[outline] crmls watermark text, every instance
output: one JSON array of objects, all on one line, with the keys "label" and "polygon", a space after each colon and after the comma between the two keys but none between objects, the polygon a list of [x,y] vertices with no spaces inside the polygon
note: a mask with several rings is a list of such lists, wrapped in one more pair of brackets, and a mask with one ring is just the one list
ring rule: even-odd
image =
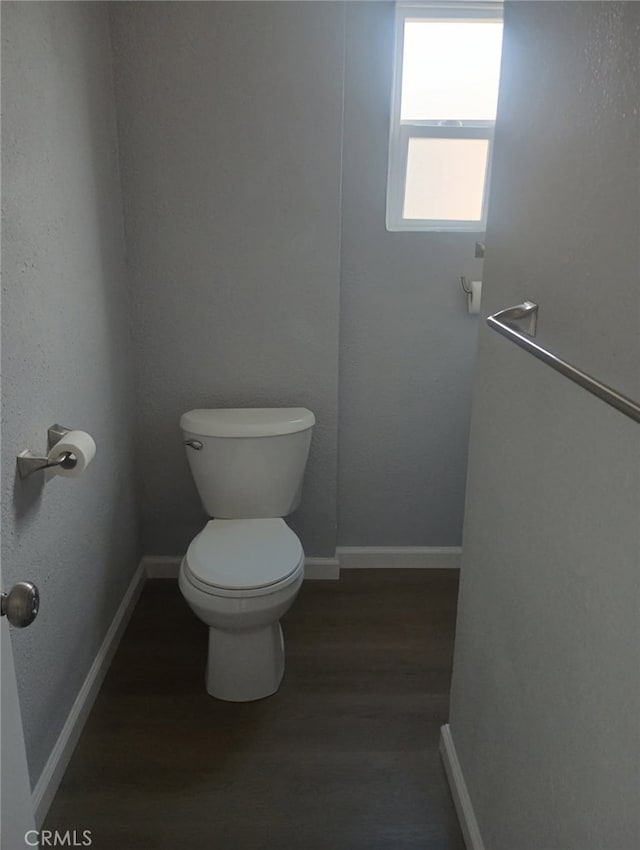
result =
[{"label": "crmls watermark text", "polygon": [[25,835],[25,844],[29,847],[88,847],[92,845],[92,839],[91,830],[69,830],[62,832],[55,830],[29,830]]}]

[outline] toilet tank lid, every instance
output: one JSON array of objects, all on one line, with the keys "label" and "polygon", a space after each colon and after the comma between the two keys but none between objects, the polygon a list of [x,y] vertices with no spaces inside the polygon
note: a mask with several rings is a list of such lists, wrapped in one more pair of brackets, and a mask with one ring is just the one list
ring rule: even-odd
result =
[{"label": "toilet tank lid", "polygon": [[222,409],[194,409],[183,414],[180,421],[180,427],[184,431],[201,436],[222,437],[261,437],[291,434],[310,429],[315,423],[315,416],[309,409],[300,408],[244,408]]}]

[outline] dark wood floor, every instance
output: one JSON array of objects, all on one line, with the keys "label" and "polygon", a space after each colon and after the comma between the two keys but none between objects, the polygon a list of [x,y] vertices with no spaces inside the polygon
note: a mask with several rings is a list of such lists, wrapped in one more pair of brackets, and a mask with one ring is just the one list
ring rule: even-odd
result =
[{"label": "dark wood floor", "polygon": [[92,829],[93,850],[175,850],[192,847],[219,850],[465,850],[437,750],[440,725],[447,719],[457,586],[456,571],[345,570],[340,581],[307,582],[283,622],[287,659],[285,678],[278,695],[256,703],[228,704],[208,697],[203,684],[207,631],[186,606],[174,581],[148,581],[48,816],[46,829]]}]

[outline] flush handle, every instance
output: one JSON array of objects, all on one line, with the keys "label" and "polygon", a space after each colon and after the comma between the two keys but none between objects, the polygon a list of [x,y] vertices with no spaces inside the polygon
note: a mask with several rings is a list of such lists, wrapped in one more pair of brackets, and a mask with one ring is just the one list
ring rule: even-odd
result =
[{"label": "flush handle", "polygon": [[184,441],[184,445],[189,447],[197,451],[202,450],[203,446],[202,442],[198,440],[189,439]]}]

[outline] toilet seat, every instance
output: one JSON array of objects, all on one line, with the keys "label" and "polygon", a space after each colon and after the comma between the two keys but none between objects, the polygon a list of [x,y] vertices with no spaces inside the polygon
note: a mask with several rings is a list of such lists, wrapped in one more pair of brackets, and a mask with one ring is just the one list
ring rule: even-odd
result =
[{"label": "toilet seat", "polygon": [[184,571],[191,584],[210,595],[233,597],[254,597],[272,593],[285,587],[298,579],[303,569],[304,555],[301,542],[281,518],[265,519],[211,520],[190,544],[184,560]]}]

